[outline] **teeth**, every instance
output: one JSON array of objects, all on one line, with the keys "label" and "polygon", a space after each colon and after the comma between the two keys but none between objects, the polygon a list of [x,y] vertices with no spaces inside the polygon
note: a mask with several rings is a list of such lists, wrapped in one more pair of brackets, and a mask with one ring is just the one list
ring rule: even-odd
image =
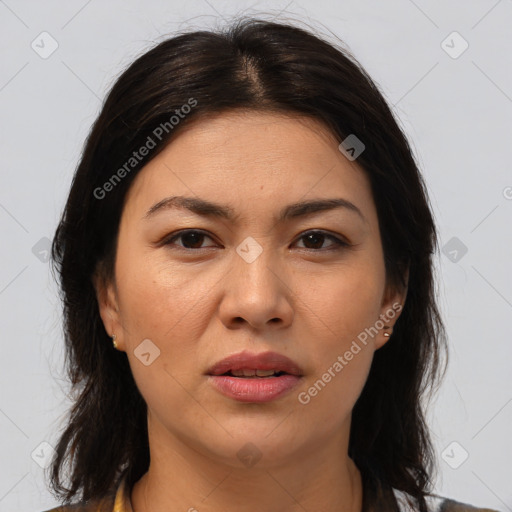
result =
[{"label": "teeth", "polygon": [[274,375],[276,372],[273,370],[256,370],[256,375],[262,377],[266,377],[272,375]]},{"label": "teeth", "polygon": [[231,373],[233,376],[240,377],[252,377],[256,376],[261,377],[268,377],[273,375],[278,372],[274,370],[258,370],[244,369],[242,370],[232,370]]},{"label": "teeth", "polygon": [[234,376],[238,377],[251,376],[255,374],[255,371],[254,373],[249,370],[231,370],[231,374]]}]

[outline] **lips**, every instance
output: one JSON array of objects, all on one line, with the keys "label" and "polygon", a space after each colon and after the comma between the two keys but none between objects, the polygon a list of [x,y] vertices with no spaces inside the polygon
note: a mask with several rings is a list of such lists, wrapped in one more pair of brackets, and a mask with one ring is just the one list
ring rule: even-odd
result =
[{"label": "lips", "polygon": [[208,375],[218,376],[223,375],[228,375],[241,378],[273,378],[268,372],[273,371],[274,375],[287,374],[297,376],[302,376],[303,372],[299,365],[286,356],[273,352],[266,352],[258,354],[252,354],[246,351],[244,351],[228,357],[214,364],[207,372]]},{"label": "lips", "polygon": [[245,351],[225,358],[213,365],[207,372],[209,383],[219,392],[227,398],[240,402],[261,404],[273,401],[285,396],[298,386],[302,378],[303,371],[296,363],[287,357],[274,352],[267,352],[255,355]]}]

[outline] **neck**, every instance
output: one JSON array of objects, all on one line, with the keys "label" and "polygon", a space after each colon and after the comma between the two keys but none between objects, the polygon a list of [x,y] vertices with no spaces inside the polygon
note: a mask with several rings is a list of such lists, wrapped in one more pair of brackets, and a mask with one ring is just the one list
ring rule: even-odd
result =
[{"label": "neck", "polygon": [[133,512],[218,512],[235,509],[239,512],[303,512],[308,509],[317,512],[361,512],[363,490],[360,472],[354,463],[347,455],[348,442],[341,442],[348,434],[300,451],[279,463],[265,464],[263,458],[252,467],[240,467],[240,461],[220,461],[191,449],[167,433],[166,442],[162,442],[162,437],[158,436],[150,434],[150,465],[146,474],[134,484],[131,493]]}]

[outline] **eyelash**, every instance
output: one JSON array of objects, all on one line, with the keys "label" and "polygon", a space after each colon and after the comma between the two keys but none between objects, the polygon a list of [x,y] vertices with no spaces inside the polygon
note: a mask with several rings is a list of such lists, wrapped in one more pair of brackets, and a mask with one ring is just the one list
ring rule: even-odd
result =
[{"label": "eyelash", "polygon": [[[301,247],[300,249],[304,249],[310,251],[317,252],[334,251],[343,249],[350,246],[350,244],[335,236],[321,230],[310,230],[305,232],[297,239],[299,240],[311,234],[321,235],[322,236],[333,241],[334,245],[327,248],[313,249],[305,247]],[[197,229],[187,229],[175,233],[163,240],[162,245],[168,246],[173,245],[174,241],[182,237],[187,234],[196,233],[213,240],[213,238],[204,231]],[[178,250],[191,251],[198,251],[204,249],[209,249],[210,247],[189,248],[177,245]]]}]

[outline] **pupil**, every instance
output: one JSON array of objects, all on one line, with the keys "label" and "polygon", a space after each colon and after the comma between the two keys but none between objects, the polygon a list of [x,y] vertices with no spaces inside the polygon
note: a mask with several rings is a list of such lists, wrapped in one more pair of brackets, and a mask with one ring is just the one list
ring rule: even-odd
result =
[{"label": "pupil", "polygon": [[313,246],[316,246],[313,248],[318,248],[322,246],[324,235],[322,234],[316,233],[313,233],[306,235],[305,240],[306,238],[306,244],[305,242],[306,247],[311,241]]},{"label": "pupil", "polygon": [[182,235],[183,245],[188,247],[189,246],[194,246],[194,249],[196,245],[201,246],[202,239],[204,235],[200,233],[196,233],[190,232],[192,233],[186,233]]}]

